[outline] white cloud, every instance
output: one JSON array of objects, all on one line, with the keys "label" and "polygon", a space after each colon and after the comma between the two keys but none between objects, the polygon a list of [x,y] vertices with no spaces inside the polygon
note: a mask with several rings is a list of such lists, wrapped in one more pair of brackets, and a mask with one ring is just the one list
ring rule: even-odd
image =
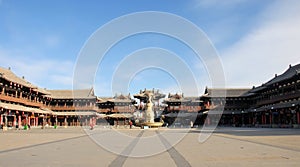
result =
[{"label": "white cloud", "polygon": [[37,59],[27,58],[30,57],[18,52],[5,50],[0,48],[0,60],[1,58],[0,66],[4,68],[11,67],[13,72],[20,77],[25,76],[25,79],[34,84],[40,87],[44,87],[52,89],[67,88],[72,89],[73,66],[73,62],[69,61],[62,61],[50,59]]},{"label": "white cloud", "polygon": [[295,64],[300,63],[300,21],[299,23],[300,17],[300,1],[279,1],[270,6],[265,12],[261,14],[259,21],[258,19],[257,27],[253,27],[253,30],[231,47],[220,53],[222,57],[226,77],[228,86],[233,87],[237,86],[246,87],[250,87],[253,85],[258,85],[269,80],[277,73],[282,73],[287,69],[289,64]]}]

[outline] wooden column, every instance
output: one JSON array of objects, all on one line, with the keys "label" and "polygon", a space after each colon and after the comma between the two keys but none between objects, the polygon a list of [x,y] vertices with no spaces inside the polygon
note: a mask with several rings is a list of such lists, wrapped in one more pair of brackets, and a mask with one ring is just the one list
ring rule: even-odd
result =
[{"label": "wooden column", "polygon": [[20,114],[18,117],[18,128],[20,129],[22,125],[21,116]]},{"label": "wooden column", "polygon": [[297,123],[300,124],[300,112],[298,110],[297,115]]},{"label": "wooden column", "polygon": [[35,126],[38,126],[38,117],[35,117]]},{"label": "wooden column", "polygon": [[266,124],[266,117],[265,112],[262,116],[262,124]]},{"label": "wooden column", "polygon": [[3,116],[4,115],[0,114],[0,125],[4,124],[3,123]]},{"label": "wooden column", "polygon": [[64,122],[64,126],[67,126],[67,117],[65,117]]}]

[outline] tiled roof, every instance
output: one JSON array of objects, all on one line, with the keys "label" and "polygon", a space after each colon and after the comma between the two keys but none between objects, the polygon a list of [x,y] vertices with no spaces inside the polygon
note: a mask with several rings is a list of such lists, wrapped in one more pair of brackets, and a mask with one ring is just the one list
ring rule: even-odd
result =
[{"label": "tiled roof", "polygon": [[96,99],[95,95],[94,97],[94,92],[93,87],[92,89],[88,89],[74,90],[47,90],[49,91],[51,95],[49,96],[53,99],[91,99],[95,98]]},{"label": "tiled roof", "polygon": [[297,65],[293,66],[290,66],[283,74],[276,76],[265,84],[266,85],[271,85],[278,82],[289,79],[295,76],[295,75],[299,75],[300,73],[300,64]]},{"label": "tiled roof", "polygon": [[206,94],[202,96],[213,97],[224,97],[222,96],[226,95],[226,97],[236,97],[245,96],[248,92],[248,91],[252,89],[244,88],[206,88],[205,93]]},{"label": "tiled roof", "polygon": [[108,102],[117,103],[132,103],[133,101],[133,99],[131,99],[130,95],[126,96],[121,94],[122,95],[117,95],[113,97],[100,97],[99,99],[99,103],[104,103]]},{"label": "tiled roof", "polygon": [[23,78],[21,78],[16,75],[9,69],[7,69],[0,67],[0,77],[1,77],[10,82],[12,82],[29,88],[33,88],[33,90],[42,94],[50,94],[47,90],[40,88],[34,85],[27,81]]},{"label": "tiled roof", "polygon": [[14,104],[0,102],[0,107],[3,108],[12,110],[21,111],[30,112],[44,114],[50,114],[53,112],[50,110],[44,110],[36,108],[27,107],[22,105]]},{"label": "tiled roof", "polygon": [[7,69],[0,67],[0,77],[6,79],[8,81],[24,86],[30,88],[37,88],[37,87],[33,85],[29,82],[24,79],[17,76],[9,69]]}]

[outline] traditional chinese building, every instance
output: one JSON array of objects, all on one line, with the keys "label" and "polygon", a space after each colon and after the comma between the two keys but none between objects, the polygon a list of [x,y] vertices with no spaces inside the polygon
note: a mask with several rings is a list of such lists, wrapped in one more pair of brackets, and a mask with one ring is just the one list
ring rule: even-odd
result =
[{"label": "traditional chinese building", "polygon": [[246,124],[248,124],[252,121],[249,122],[249,118],[245,115],[247,111],[246,111],[251,105],[253,103],[249,97],[250,97],[249,90],[251,89],[241,88],[229,88],[225,89],[217,88],[206,88],[204,93],[201,97],[201,98],[204,102],[204,106],[206,111],[208,111],[212,109],[216,111],[217,109],[222,110],[221,114],[222,114],[220,121],[215,119],[214,118],[215,115],[218,119],[217,115],[221,113],[216,112],[209,117],[206,119],[208,119],[207,123],[210,124],[210,122],[214,120],[219,121],[220,125],[229,125],[238,126]]},{"label": "traditional chinese building", "polygon": [[18,127],[22,125],[27,125],[36,126],[44,124],[44,118],[47,118],[52,112],[44,108],[50,103],[50,98],[44,96],[49,94],[49,92],[43,89],[41,89],[25,80],[25,77],[20,78],[13,73],[10,68],[6,69],[0,67],[0,124],[5,127]]},{"label": "traditional chinese building", "polygon": [[102,97],[100,97],[98,102],[97,103],[98,108],[100,113],[105,115],[106,120],[105,121],[109,123],[111,125],[127,125],[131,117],[132,118],[133,116],[134,111],[135,113],[135,108],[134,103],[135,105],[135,100],[131,99],[130,94],[126,96],[122,94],[109,98]]},{"label": "traditional chinese building", "polygon": [[[299,109],[300,101],[300,64],[294,66],[290,66],[283,74],[279,75],[276,74],[275,77],[260,86],[249,89],[224,89],[227,93],[226,98],[223,96],[218,96],[218,89],[206,89],[204,95],[201,96],[204,102],[206,110],[215,109],[221,106],[225,108],[219,124],[221,125],[240,126],[274,127],[298,127],[300,123],[300,113]],[[213,97],[214,102],[210,101]],[[214,96],[210,95],[214,94]]]},{"label": "traditional chinese building", "polygon": [[203,106],[203,101],[200,100],[200,97],[184,97],[184,94],[171,94],[169,93],[167,98],[162,102],[166,104],[166,106],[163,112],[164,117],[164,121],[169,125],[178,126],[191,126],[191,121],[193,125],[196,124],[200,124],[202,112],[200,112],[204,109]]},{"label": "traditional chinese building", "polygon": [[48,108],[53,111],[50,124],[56,124],[60,126],[72,126],[89,125],[93,118],[97,117],[97,111],[96,102],[97,98],[94,94],[94,90],[92,87],[91,89],[73,90],[47,90],[50,94],[45,96],[51,98]]},{"label": "traditional chinese building", "polygon": [[288,69],[284,73],[280,75],[275,74],[274,78],[265,83],[258,87],[254,87],[248,92],[252,94],[252,99],[255,103],[247,110],[252,113],[253,120],[253,124],[257,125],[263,125],[269,127],[297,127],[300,123],[300,113],[299,109],[300,101],[300,64],[293,66],[290,65]]},{"label": "traditional chinese building", "polygon": [[[186,97],[182,94],[169,94],[167,98],[162,103],[155,99],[164,98],[164,95],[154,90],[144,90],[147,91],[152,91],[154,102],[153,108],[155,113],[155,119],[161,119],[162,115],[166,123],[177,126],[200,125],[212,123],[219,120],[214,118],[220,116],[219,125],[226,126],[244,126],[267,127],[299,127],[300,123],[300,64],[294,66],[290,66],[283,74],[277,75],[273,78],[260,86],[247,89],[233,88],[222,89],[214,88],[206,88],[203,95],[199,97]],[[144,104],[148,100],[142,91],[133,97],[140,99],[138,104],[131,98],[130,94],[126,96],[121,94],[110,98],[94,96],[94,89],[70,90],[50,90],[42,89],[30,83],[23,77],[16,76],[10,69],[0,68],[0,125],[6,127],[20,127],[26,125],[30,125],[31,127],[48,125],[71,126],[88,125],[92,123],[118,125],[127,125],[129,120],[135,118],[142,118],[141,114],[145,108]],[[222,109],[222,115],[217,111]],[[206,116],[210,111],[210,117]]]}]

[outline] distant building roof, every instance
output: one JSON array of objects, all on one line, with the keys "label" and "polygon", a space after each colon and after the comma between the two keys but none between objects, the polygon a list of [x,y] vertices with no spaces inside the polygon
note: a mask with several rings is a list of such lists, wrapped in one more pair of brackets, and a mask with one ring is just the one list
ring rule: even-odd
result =
[{"label": "distant building roof", "polygon": [[143,101],[144,101],[148,98],[147,95],[148,94],[150,93],[153,94],[153,100],[158,100],[165,97],[166,96],[158,91],[160,90],[153,90],[155,89],[149,90],[143,89],[145,90],[140,90],[139,94],[135,94],[134,97],[135,98],[137,98]]},{"label": "distant building roof", "polygon": [[126,96],[122,94],[119,95],[115,95],[114,97],[101,97],[99,98],[99,102],[97,103],[105,103],[109,102],[114,103],[130,103],[134,102],[133,98],[132,100],[129,93],[128,96]]},{"label": "distant building roof", "polygon": [[188,99],[184,98],[184,96],[182,93],[181,95],[177,93],[175,94],[170,94],[169,92],[168,97],[168,98],[164,100],[164,103],[180,103],[191,102],[192,100],[193,99]]},{"label": "distant building roof", "polygon": [[87,89],[73,90],[48,90],[48,93],[49,91],[51,95],[49,96],[53,99],[91,99],[95,98],[96,100],[96,96],[94,96],[94,90],[92,87],[91,89]]},{"label": "distant building roof", "polygon": [[245,96],[247,95],[249,90],[252,90],[248,88],[207,88],[206,87],[205,92],[203,96],[210,97],[224,97],[222,96],[226,95],[226,97],[236,97]]}]

